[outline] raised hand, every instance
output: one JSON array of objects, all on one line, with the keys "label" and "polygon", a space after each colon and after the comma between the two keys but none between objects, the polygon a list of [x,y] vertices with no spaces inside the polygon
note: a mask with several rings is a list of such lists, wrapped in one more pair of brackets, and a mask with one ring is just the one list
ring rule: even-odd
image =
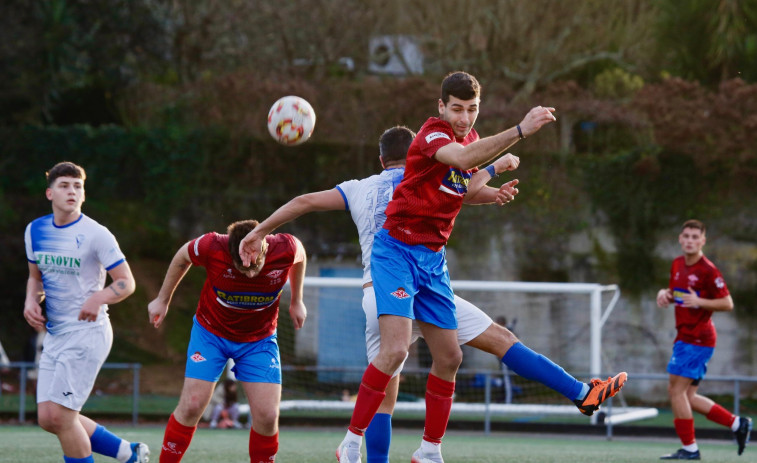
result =
[{"label": "raised hand", "polygon": [[542,126],[557,120],[553,114],[555,112],[555,108],[551,107],[546,107],[538,106],[531,109],[520,123],[521,130],[524,137],[528,137],[538,131]]}]

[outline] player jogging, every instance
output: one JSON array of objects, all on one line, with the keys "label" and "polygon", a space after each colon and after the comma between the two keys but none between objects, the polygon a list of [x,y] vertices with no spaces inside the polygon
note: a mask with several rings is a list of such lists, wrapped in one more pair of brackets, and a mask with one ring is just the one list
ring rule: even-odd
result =
[{"label": "player jogging", "polygon": [[[150,449],[144,444],[125,441],[80,412],[94,385],[96,378],[112,347],[113,333],[108,314],[108,305],[122,301],[135,291],[135,280],[114,236],[105,227],[80,212],[85,196],[84,183],[87,176],[83,168],[71,162],[60,162],[46,173],[47,181],[46,198],[51,201],[53,213],[34,220],[25,229],[25,244],[29,273],[23,314],[27,322],[38,331],[47,330],[40,359],[37,386],[38,422],[43,429],[56,435],[60,442],[65,463],[94,463],[92,451],[114,458],[121,462],[148,462]],[[105,288],[106,273],[111,277],[112,283]],[[46,300],[45,315],[40,304]]]},{"label": "player jogging", "polygon": [[705,415],[708,420],[730,428],[733,432],[738,446],[737,453],[741,455],[749,439],[752,428],[752,418],[735,416],[717,403],[697,392],[715,348],[717,336],[715,327],[711,319],[714,311],[733,311],[733,302],[725,281],[716,266],[703,254],[702,249],[706,242],[705,225],[697,220],[688,220],[683,224],[679,239],[683,254],[675,259],[672,263],[668,288],[660,289],[657,294],[657,303],[660,308],[667,308],[671,303],[675,304],[676,335],[671,359],[667,366],[669,377],[668,391],[674,416],[674,427],[684,447],[673,453],[660,458],[664,460],[700,460],[700,453],[695,437],[694,423],[692,410]]},{"label": "player jogging", "polygon": [[[366,315],[366,344],[369,363],[378,354],[380,340],[375,298],[370,270],[370,258],[374,235],[383,225],[386,206],[403,175],[407,150],[415,135],[412,131],[405,127],[393,127],[382,134],[379,141],[380,160],[384,169],[382,173],[363,179],[343,182],[333,189],[298,196],[277,210],[241,241],[242,247],[248,249],[259,249],[264,237],[280,226],[309,212],[335,210],[348,210],[359,232],[364,272],[363,281],[363,309]],[[615,394],[625,381],[625,373],[618,374],[617,381],[594,381],[590,384],[582,384],[544,356],[536,356],[536,362],[518,362],[518,351],[528,350],[507,328],[492,322],[491,318],[471,303],[455,295],[456,315],[458,323],[458,343],[472,346],[495,355],[504,363],[526,378],[542,382],[574,401],[584,414],[591,415],[605,399]],[[387,394],[365,433],[368,463],[388,463],[388,455],[391,439],[391,418],[397,398],[400,366],[387,387]],[[491,178],[506,170],[508,159],[502,156],[490,168],[473,174],[465,203],[495,202],[501,205],[512,200],[517,192],[517,180],[509,181],[498,190],[484,185]],[[417,324],[413,324],[412,343],[421,335]]]},{"label": "player jogging", "polygon": [[263,245],[263,250],[252,264],[243,265],[238,255],[239,241],[258,225],[257,221],[247,220],[230,224],[226,234],[207,233],[181,246],[170,264],[158,296],[148,306],[150,320],[157,329],[166,316],[174,291],[192,264],[205,267],[207,275],[199,300],[188,348],[184,383],[178,405],[169,419],[165,432],[160,458],[161,463],[179,463],[187,450],[202,415],[212,397],[215,386],[229,359],[234,360],[233,372],[242,385],[249,400],[252,423],[249,441],[250,462],[274,462],[278,449],[278,422],[281,393],[281,365],[276,333],[280,296],[286,281],[290,281],[291,297],[289,312],[296,330],[303,326],[307,312],[302,300],[302,292],[306,263],[305,250],[298,239],[288,234],[268,235]]}]

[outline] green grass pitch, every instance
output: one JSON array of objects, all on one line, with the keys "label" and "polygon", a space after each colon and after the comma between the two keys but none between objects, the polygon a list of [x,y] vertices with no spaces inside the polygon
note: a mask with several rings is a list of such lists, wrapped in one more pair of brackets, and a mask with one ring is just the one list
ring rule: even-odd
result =
[{"label": "green grass pitch", "polygon": [[[595,436],[540,435],[511,433],[497,433],[487,436],[480,432],[450,431],[444,439],[443,452],[446,463],[485,463],[516,462],[520,463],[573,462],[595,462],[614,463],[658,461],[660,455],[674,451],[680,446],[674,439],[615,438],[611,441]],[[56,438],[35,426],[0,426],[0,463],[59,463],[64,461]],[[280,432],[280,448],[276,462],[311,463],[335,462],[334,451],[344,434],[344,430],[285,427]],[[221,462],[226,463],[245,463],[249,461],[247,454],[248,430],[214,430],[199,428],[183,461],[189,463]],[[747,448],[741,457],[737,456],[735,442],[706,440],[699,442],[703,460],[709,463],[755,461],[757,448]],[[156,425],[133,428],[112,425],[108,428],[127,440],[147,442],[152,451],[151,462],[157,462],[164,428]],[[407,462],[420,441],[421,431],[399,429],[394,432],[390,461]],[[95,461],[99,463],[116,461],[96,454]]]}]

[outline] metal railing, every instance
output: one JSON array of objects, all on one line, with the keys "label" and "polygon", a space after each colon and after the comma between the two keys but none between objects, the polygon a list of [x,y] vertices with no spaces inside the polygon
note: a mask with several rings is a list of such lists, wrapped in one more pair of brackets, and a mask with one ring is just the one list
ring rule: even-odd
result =
[{"label": "metal railing", "polygon": [[[137,363],[105,363],[101,369],[132,370],[132,426],[138,425],[140,388],[139,390],[141,364]],[[26,395],[28,376],[28,372],[38,368],[38,364],[31,362],[11,362],[2,368],[19,368],[19,404],[18,419],[21,424],[26,423]]]},{"label": "metal railing", "polygon": [[[493,414],[490,410],[497,402],[493,400],[492,387],[493,379],[501,378],[506,382],[508,376],[515,376],[510,372],[491,370],[460,370],[459,374],[478,374],[483,375],[485,412],[483,417],[485,434],[490,434]],[[105,363],[102,368],[109,369],[132,370],[132,398],[131,417],[132,425],[137,426],[139,417],[140,381],[140,374],[141,364],[135,363]],[[39,366],[32,362],[12,362],[2,368],[19,368],[19,402],[18,419],[21,424],[26,422],[26,394],[28,374],[30,370],[35,369]],[[733,383],[733,414],[739,415],[742,390],[744,384],[757,384],[757,377],[741,376],[724,376],[708,375],[706,379],[707,383],[718,382],[726,382]],[[362,368],[346,367],[330,367],[282,365],[284,373],[299,371],[308,371],[312,372],[325,371],[330,372],[351,370],[362,371]],[[653,374],[633,373],[629,375],[629,382],[643,380],[667,382],[669,377],[667,374],[657,373]],[[608,439],[612,437],[613,429],[613,420],[607,420],[604,424],[606,428]],[[612,415],[613,402],[611,398],[604,407],[608,415]],[[427,369],[407,368],[405,373],[424,373]]]}]

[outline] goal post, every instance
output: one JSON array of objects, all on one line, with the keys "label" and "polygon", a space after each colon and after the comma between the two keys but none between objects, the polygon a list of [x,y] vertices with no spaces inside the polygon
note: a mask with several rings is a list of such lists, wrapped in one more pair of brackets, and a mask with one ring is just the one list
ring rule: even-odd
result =
[{"label": "goal post", "polygon": [[[451,280],[452,290],[459,291],[466,290],[488,292],[550,293],[577,294],[589,295],[590,300],[590,357],[589,372],[592,377],[597,377],[602,373],[601,356],[602,328],[613,310],[620,296],[620,290],[616,284],[606,285],[595,283],[524,282],[461,280]],[[362,288],[362,280],[358,278],[330,277],[305,277],[304,282],[305,287],[318,288]],[[602,308],[602,295],[607,292],[612,292],[612,298],[606,306]]]}]

